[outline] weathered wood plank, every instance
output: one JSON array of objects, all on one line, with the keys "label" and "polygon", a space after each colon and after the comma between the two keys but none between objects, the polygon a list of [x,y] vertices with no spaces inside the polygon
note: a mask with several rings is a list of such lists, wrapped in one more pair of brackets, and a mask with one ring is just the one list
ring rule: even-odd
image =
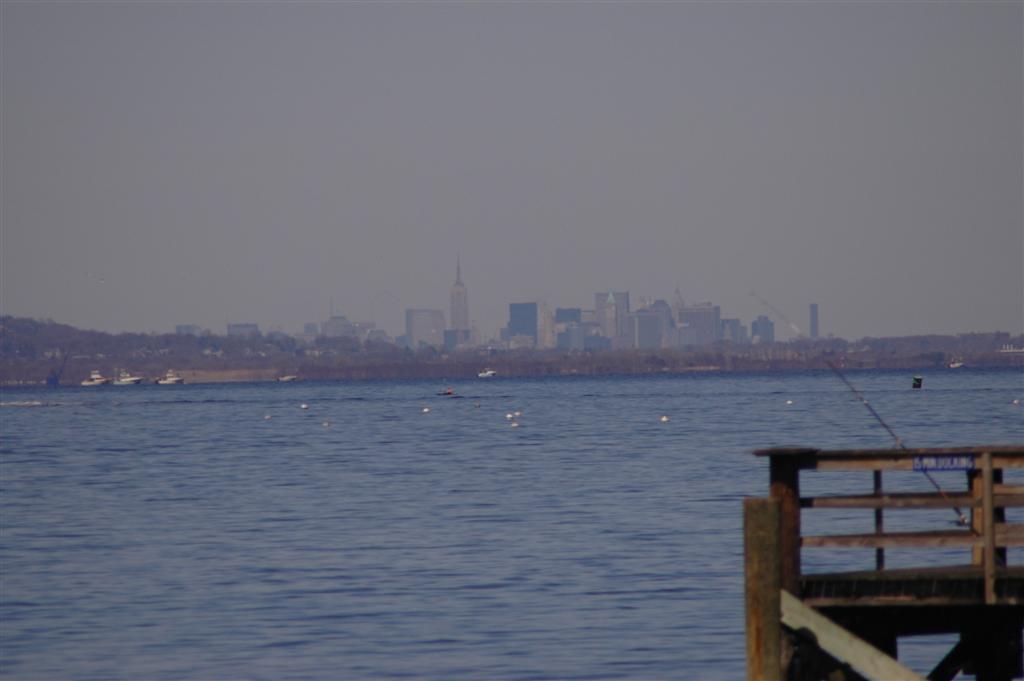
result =
[{"label": "weathered wood plank", "polygon": [[[801,497],[801,508],[863,508],[867,509],[884,508],[928,509],[933,508],[968,508],[982,505],[982,499],[977,499],[967,492],[951,492],[944,495],[936,493],[893,493],[877,496],[869,494],[859,495],[838,495],[822,497]],[[995,493],[993,497],[995,507],[1008,508],[1024,507],[1024,494],[1003,494]]]},{"label": "weathered wood plank", "polygon": [[779,550],[780,503],[777,499],[749,498],[743,502],[744,521],[745,591],[746,613],[747,681],[782,681],[780,608],[779,597],[781,590],[781,564]]},{"label": "weathered wood plank", "polygon": [[813,633],[819,646],[835,658],[849,665],[862,675],[875,681],[927,681],[924,678],[804,604],[798,599],[783,590],[780,594],[780,602],[783,624],[794,630],[806,629]]},{"label": "weathered wood plank", "polygon": [[1014,446],[982,446],[939,448],[853,450],[819,450],[803,448],[765,449],[754,451],[755,456],[770,457],[773,461],[786,462],[804,470],[913,470],[915,457],[967,455],[979,457],[985,452],[992,453],[992,464],[995,469],[1012,468],[1024,468],[1024,447]]},{"label": "weathered wood plank", "polygon": [[1024,445],[974,445],[959,447],[918,448],[897,449],[885,448],[880,449],[824,450],[812,448],[770,448],[755,450],[754,456],[803,457],[807,456],[822,457],[854,457],[887,456],[893,454],[905,457],[966,454],[980,455],[985,452],[992,452],[994,460],[1000,457],[1020,458],[1024,466]]},{"label": "weathered wood plank", "polygon": [[[962,547],[984,547],[984,537],[967,530],[941,530],[937,531],[901,532],[878,534],[812,535],[802,537],[801,546],[806,547],[859,548],[892,547],[917,548]],[[1003,547],[1015,547],[1024,546],[1024,525],[996,523],[994,527],[994,546]]]},{"label": "weathered wood plank", "polygon": [[982,455],[983,501],[983,562],[985,602],[989,605],[996,603],[995,587],[996,547],[995,534],[996,530],[993,499],[993,469],[991,453],[986,452]]},{"label": "weathered wood plank", "polygon": [[[880,535],[884,533],[884,519],[882,506],[874,509],[874,530],[876,535]],[[873,492],[875,496],[883,496],[883,484],[882,471],[877,470],[872,472],[873,480]],[[876,570],[883,570],[885,567],[885,554],[883,548],[876,548]]]},{"label": "weathered wood plank", "polygon": [[781,582],[782,588],[796,594],[799,588],[800,566],[800,537],[801,531],[799,497],[799,469],[789,461],[780,461],[772,459],[769,466],[770,486],[770,496],[780,502],[779,548],[781,559]]},{"label": "weathered wood plank", "polygon": [[[968,493],[948,493],[944,496],[934,493],[890,493],[877,496],[871,494],[855,495],[838,495],[822,497],[806,497],[801,499],[801,507],[806,508],[947,508],[957,506],[970,506],[974,499]],[[1024,495],[1020,501],[1024,505]]]},{"label": "weathered wood plank", "polygon": [[[878,470],[907,471],[914,471],[913,457],[891,456],[876,456],[856,458],[816,456],[812,459],[808,459],[800,462],[801,470],[836,471]],[[1024,468],[1024,458],[993,457],[993,465],[995,469],[1016,468]]]}]

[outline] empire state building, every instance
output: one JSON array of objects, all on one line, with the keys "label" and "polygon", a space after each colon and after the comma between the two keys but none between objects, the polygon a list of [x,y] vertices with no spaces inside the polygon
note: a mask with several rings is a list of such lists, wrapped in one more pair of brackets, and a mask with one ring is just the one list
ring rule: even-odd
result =
[{"label": "empire state building", "polygon": [[467,289],[461,278],[461,269],[459,260],[457,259],[456,279],[451,289],[450,296],[450,313],[451,327],[456,333],[457,343],[462,344],[469,341],[470,324]]}]

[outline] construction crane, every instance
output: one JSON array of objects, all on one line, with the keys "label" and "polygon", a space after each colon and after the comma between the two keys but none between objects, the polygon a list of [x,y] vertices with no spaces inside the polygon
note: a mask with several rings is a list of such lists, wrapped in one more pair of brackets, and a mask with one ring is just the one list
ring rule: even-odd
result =
[{"label": "construction crane", "polygon": [[766,307],[791,328],[798,338],[802,338],[804,335],[799,327],[794,323],[779,310],[770,303],[759,296],[754,292],[752,291],[748,294]]}]

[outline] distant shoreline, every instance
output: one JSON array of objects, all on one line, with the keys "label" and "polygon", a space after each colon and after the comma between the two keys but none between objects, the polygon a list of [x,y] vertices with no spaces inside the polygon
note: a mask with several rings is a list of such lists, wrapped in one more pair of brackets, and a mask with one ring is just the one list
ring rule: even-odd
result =
[{"label": "distant shoreline", "polygon": [[491,369],[497,377],[651,375],[828,370],[831,363],[844,369],[958,370],[950,367],[987,368],[1010,367],[1024,368],[1024,336],[1001,332],[847,340],[830,338],[759,344],[716,343],[699,347],[586,351],[546,349],[467,348],[449,352],[426,346],[416,351],[389,343],[345,337],[318,337],[308,342],[285,336],[196,336],[181,334],[111,334],[82,330],[55,322],[0,316],[0,386],[60,384],[77,386],[95,370],[110,378],[125,370],[152,384],[172,370],[189,383],[271,382],[287,376],[302,380],[389,380],[410,379],[451,380],[476,379],[480,373]]},{"label": "distant shoreline", "polygon": [[[658,355],[646,355],[632,366],[623,366],[622,360],[611,362],[590,361],[585,368],[572,361],[494,362],[490,365],[497,372],[495,378],[485,379],[478,378],[476,368],[453,362],[418,363],[303,367],[299,368],[262,367],[214,369],[210,368],[178,369],[177,373],[188,384],[267,383],[279,382],[282,376],[294,376],[296,381],[453,380],[499,380],[503,378],[536,378],[566,376],[606,376],[625,375],[634,376],[655,375],[666,376],[720,373],[724,374],[789,373],[830,370],[823,358],[817,358],[813,361],[790,361],[738,362],[655,367],[644,361]],[[842,358],[836,363],[845,371],[878,370],[939,371],[955,372],[962,369],[913,357],[903,358],[889,357],[884,361]],[[1024,353],[995,358],[990,356],[963,359],[963,369],[1024,369]],[[0,387],[46,386],[46,372],[34,372],[38,378],[0,376]],[[77,387],[80,382],[76,373],[61,378],[60,387]],[[152,384],[163,374],[144,374],[144,384]]]}]

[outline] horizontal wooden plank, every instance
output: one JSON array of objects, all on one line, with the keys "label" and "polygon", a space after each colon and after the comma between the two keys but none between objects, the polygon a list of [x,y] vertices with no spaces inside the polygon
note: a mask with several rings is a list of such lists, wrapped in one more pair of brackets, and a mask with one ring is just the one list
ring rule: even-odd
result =
[{"label": "horizontal wooden plank", "polygon": [[[831,471],[857,471],[872,470],[911,471],[915,470],[913,457],[908,458],[889,456],[867,456],[856,458],[838,457],[834,458],[826,457],[810,459],[801,463],[800,468],[804,470]],[[1013,468],[1024,468],[1024,457],[1007,459],[993,456],[993,469],[998,470]]]},{"label": "horizontal wooden plank", "polygon": [[[983,578],[983,571],[981,565],[965,564],[936,566],[896,568],[881,570],[861,570],[832,572],[806,573],[801,575],[801,582],[836,581],[853,581],[857,582],[870,581],[907,581],[924,580],[932,583],[950,581],[976,580],[980,582]],[[1024,565],[1012,565],[1010,566],[997,566],[996,571],[997,579],[1019,581],[1024,589]]]},{"label": "horizontal wooden plank", "polygon": [[1005,484],[997,483],[993,485],[994,492],[997,496],[1000,495],[1024,495],[1024,485]]},{"label": "horizontal wooden plank", "polygon": [[783,590],[781,594],[780,612],[782,621],[789,629],[810,631],[821,648],[837,659],[848,664],[863,676],[874,681],[926,681],[925,679],[900,663],[803,603],[794,596]]},{"label": "horizontal wooden plank", "polygon": [[867,534],[827,535],[815,535],[802,537],[801,544],[805,547],[874,548],[897,547],[973,547],[982,543],[982,538],[969,531],[951,530],[947,531],[937,531]]},{"label": "horizontal wooden plank", "polygon": [[980,446],[902,449],[830,450],[819,450],[808,448],[781,448],[756,450],[754,454],[760,457],[768,457],[775,463],[790,462],[805,470],[913,470],[913,460],[918,457],[946,457],[960,455],[979,457],[985,452],[991,452],[993,469],[1024,468],[1024,445],[1002,445],[998,446]]},{"label": "horizontal wooden plank", "polygon": [[[851,605],[871,607],[889,605],[901,605],[918,607],[959,605],[983,607],[985,602],[984,573],[981,565],[952,565],[937,567],[902,568],[887,570],[864,570],[828,573],[816,573],[801,575],[800,592],[804,602],[817,607]],[[1024,566],[1001,567],[995,569],[996,604],[1017,606],[1024,603]]]},{"label": "horizontal wooden plank", "polygon": [[[902,493],[884,494],[880,496],[870,495],[840,495],[821,497],[805,497],[800,500],[802,508],[918,508],[922,509],[933,508],[966,508],[982,506],[982,499],[965,492],[943,494],[933,493]],[[1007,508],[1024,507],[1024,493],[1020,494],[995,494],[994,499],[995,508]]]},{"label": "horizontal wooden plank", "polygon": [[1015,547],[1024,546],[1024,524],[1014,523],[995,523],[995,545],[1001,547]]},{"label": "horizontal wooden plank", "polygon": [[893,454],[907,458],[918,456],[969,454],[980,455],[985,452],[990,452],[995,456],[1005,456],[1024,460],[1024,443],[1014,445],[979,445],[956,447],[895,449],[890,448],[876,449],[826,450],[810,448],[773,448],[761,449],[754,452],[755,456],[799,457],[812,456],[826,458],[852,458],[872,456],[888,456]]},{"label": "horizontal wooden plank", "polygon": [[[871,534],[815,535],[802,537],[800,545],[810,548],[828,547],[839,548],[874,548],[901,547],[908,548],[971,547],[984,545],[982,536],[969,530],[941,530],[937,531],[902,532]],[[995,544],[999,547],[1015,547],[1024,546],[1024,525],[1001,523],[995,526]]]}]

